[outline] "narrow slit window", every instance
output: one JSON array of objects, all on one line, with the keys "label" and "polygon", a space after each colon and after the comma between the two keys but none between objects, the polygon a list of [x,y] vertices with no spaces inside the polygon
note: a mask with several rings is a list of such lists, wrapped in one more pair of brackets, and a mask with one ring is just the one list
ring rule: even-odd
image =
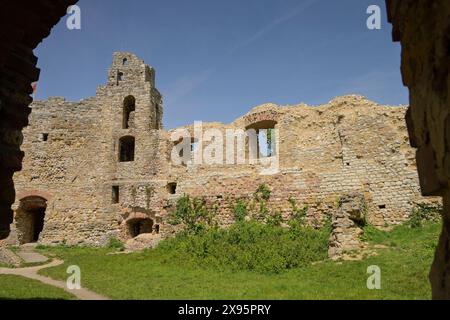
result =
[{"label": "narrow slit window", "polygon": [[132,125],[133,121],[133,116],[135,112],[136,108],[135,104],[136,104],[135,98],[133,96],[129,96],[124,99],[123,106],[123,123],[122,128],[124,129],[128,129],[133,126]]},{"label": "narrow slit window", "polygon": [[49,141],[48,140],[49,134],[47,133],[41,133],[40,136],[40,141],[45,142]]},{"label": "narrow slit window", "polygon": [[120,200],[120,190],[119,186],[113,186],[112,189],[112,204],[118,204]]}]

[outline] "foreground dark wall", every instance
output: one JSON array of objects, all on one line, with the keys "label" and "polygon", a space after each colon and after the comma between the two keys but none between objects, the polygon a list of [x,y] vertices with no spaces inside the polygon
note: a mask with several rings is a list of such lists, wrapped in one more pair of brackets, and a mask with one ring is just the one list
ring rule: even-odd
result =
[{"label": "foreground dark wall", "polygon": [[449,75],[450,65],[450,0],[387,0],[389,20],[393,25],[393,41],[400,41],[402,46],[402,62],[401,69],[404,83],[410,90],[410,108],[407,114],[407,122],[411,145],[417,149],[417,163],[423,195],[438,195],[443,197],[444,207],[443,222],[443,228],[430,276],[433,292],[433,299],[450,299],[450,191],[448,183],[450,179],[450,79]]},{"label": "foreground dark wall", "polygon": [[3,0],[1,4],[0,17],[0,239],[5,238],[9,233],[9,227],[13,217],[11,206],[14,201],[15,193],[12,177],[15,171],[21,170],[21,165],[24,153],[19,149],[22,141],[22,128],[28,124],[28,116],[31,110],[29,106],[32,100],[30,96],[32,92],[31,83],[38,80],[39,70],[36,66],[37,60],[32,51],[44,38],[48,36],[52,27],[65,15],[68,6],[77,2],[76,0]]}]

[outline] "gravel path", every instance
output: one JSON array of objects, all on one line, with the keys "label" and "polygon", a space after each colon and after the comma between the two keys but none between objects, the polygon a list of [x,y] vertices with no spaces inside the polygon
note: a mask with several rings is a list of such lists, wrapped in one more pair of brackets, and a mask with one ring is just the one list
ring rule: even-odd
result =
[{"label": "gravel path", "polygon": [[[45,284],[60,288],[73,295],[81,300],[109,300],[109,298],[103,296],[86,289],[82,288],[78,290],[71,290],[67,288],[66,282],[52,279],[38,274],[38,271],[44,269],[61,265],[65,262],[57,259],[53,261],[44,265],[32,267],[11,269],[7,268],[0,268],[0,275],[15,275],[25,277],[31,279],[37,280]],[[49,259],[35,252],[31,249],[28,248],[23,251],[18,252],[18,255],[23,258],[25,262],[32,263],[42,261],[42,260],[46,261]]]}]

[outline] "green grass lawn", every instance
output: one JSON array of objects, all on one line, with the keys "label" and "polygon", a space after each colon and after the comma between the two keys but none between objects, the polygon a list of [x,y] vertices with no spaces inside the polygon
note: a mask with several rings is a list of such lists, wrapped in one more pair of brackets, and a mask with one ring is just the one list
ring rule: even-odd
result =
[{"label": "green grass lawn", "polygon": [[67,293],[64,290],[43,284],[41,282],[14,275],[0,275],[0,300],[5,299],[22,299],[29,300],[33,299],[44,300],[63,300],[74,299],[74,296]]},{"label": "green grass lawn", "polygon": [[[365,237],[372,244],[384,244],[388,249],[378,249],[378,255],[359,261],[337,263],[330,260],[291,269],[275,274],[243,270],[216,269],[208,265],[202,266],[165,253],[164,250],[149,250],[140,253],[111,255],[112,249],[68,248],[61,247],[40,249],[44,254],[56,256],[66,261],[63,266],[42,270],[42,274],[63,280],[67,277],[66,270],[69,265],[78,265],[81,269],[82,285],[94,291],[115,299],[431,299],[431,293],[428,276],[441,225],[434,223],[426,223],[423,227],[411,229],[407,226],[401,226],[388,233],[367,228]],[[381,268],[382,290],[367,290],[367,266],[376,265]],[[0,284],[0,294],[5,290]]]}]

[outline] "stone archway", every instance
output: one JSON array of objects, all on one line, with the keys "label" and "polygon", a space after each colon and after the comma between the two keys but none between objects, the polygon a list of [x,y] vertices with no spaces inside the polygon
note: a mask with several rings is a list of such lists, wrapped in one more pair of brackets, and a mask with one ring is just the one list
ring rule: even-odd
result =
[{"label": "stone archway", "polygon": [[131,219],[127,221],[127,229],[129,238],[135,238],[142,234],[151,234],[153,233],[153,229],[154,223],[152,219],[148,218],[137,218],[135,219]]},{"label": "stone archway", "polygon": [[160,218],[156,217],[154,213],[134,212],[129,212],[124,215],[120,228],[120,236],[121,240],[126,241],[132,240],[144,235],[151,237],[158,237],[160,232]]},{"label": "stone archway", "polygon": [[30,3],[23,1],[4,1],[0,13],[0,34],[2,49],[0,53],[0,75],[1,80],[0,93],[0,183],[1,187],[0,192],[0,239],[8,238],[10,231],[10,225],[13,220],[13,212],[10,206],[14,203],[15,195],[13,176],[14,172],[22,170],[22,161],[24,154],[20,149],[22,141],[22,129],[28,125],[28,117],[31,111],[29,104],[33,101],[30,95],[34,92],[31,83],[38,80],[40,70],[36,67],[37,61],[33,51],[42,40],[49,35],[51,29],[67,12],[68,6],[74,4],[79,0],[62,0],[58,1],[37,1]]},{"label": "stone archway", "polygon": [[45,214],[47,206],[47,199],[37,196],[29,196],[21,200],[18,208],[16,212],[15,220],[15,224],[17,232],[18,240],[19,244],[34,243],[38,242],[41,234],[44,228]]}]

